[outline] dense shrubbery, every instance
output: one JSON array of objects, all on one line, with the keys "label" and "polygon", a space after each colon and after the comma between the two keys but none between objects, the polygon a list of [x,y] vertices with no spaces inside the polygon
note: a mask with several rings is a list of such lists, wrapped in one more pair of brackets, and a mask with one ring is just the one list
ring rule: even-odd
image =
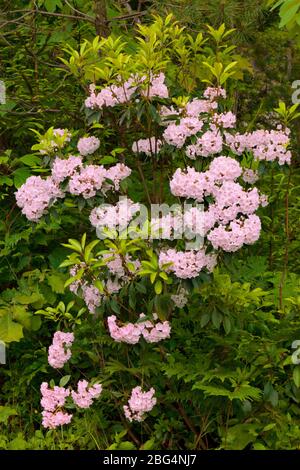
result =
[{"label": "dense shrubbery", "polygon": [[[233,48],[233,32],[223,25],[195,34],[169,16],[146,19],[129,34],[120,30],[104,39],[94,38],[92,29],[84,25],[87,40],[63,38],[55,54],[62,68],[53,72],[52,81],[65,77],[61,105],[75,115],[65,120],[61,114],[51,119],[42,96],[56,91],[47,79],[41,81],[41,91],[31,96],[33,113],[42,113],[43,118],[25,119],[22,127],[7,133],[2,142],[1,172],[1,259],[0,338],[7,343],[7,366],[1,366],[2,394],[0,448],[17,449],[293,449],[299,447],[300,366],[292,364],[292,342],[300,338],[299,304],[299,269],[297,232],[299,224],[297,159],[297,109],[280,104],[276,110],[252,107],[247,100],[254,95],[253,82],[260,79],[252,69],[244,47]],[[133,224],[143,207],[164,203],[176,205],[175,212]],[[1,120],[8,128],[12,119],[11,110],[26,106],[26,101],[2,110]],[[178,236],[183,221],[186,229],[183,236]],[[182,219],[181,207],[190,204]],[[33,127],[36,142],[28,135]],[[151,229],[157,236],[149,239]]]}]

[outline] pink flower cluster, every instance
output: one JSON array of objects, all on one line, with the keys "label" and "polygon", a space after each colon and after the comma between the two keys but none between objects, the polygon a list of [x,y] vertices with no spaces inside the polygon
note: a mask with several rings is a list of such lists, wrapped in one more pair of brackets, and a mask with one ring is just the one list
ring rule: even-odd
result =
[{"label": "pink flower cluster", "polygon": [[225,128],[231,128],[235,127],[236,121],[236,117],[230,110],[229,112],[220,114],[214,114],[212,119],[213,123],[220,127]]},{"label": "pink flower cluster", "polygon": [[[165,269],[168,272],[173,272],[179,278],[184,279],[197,277],[202,270],[206,268],[210,271],[212,271],[215,265],[217,260],[215,255],[206,254],[204,249],[199,250],[183,251],[176,251],[176,249],[167,249],[169,250],[160,252],[159,257],[159,263],[160,267]],[[164,267],[164,265],[169,265],[169,266]]]},{"label": "pink flower cluster", "polygon": [[210,113],[214,110],[217,109],[218,105],[216,102],[195,98],[192,101],[188,102],[185,108],[185,112],[187,116],[192,117],[199,117],[199,114],[206,114]]},{"label": "pink flower cluster", "polygon": [[133,217],[140,209],[140,205],[138,203],[134,203],[130,199],[126,197],[119,200],[119,202],[115,205],[110,205],[108,204],[97,207],[93,209],[90,215],[90,221],[93,226],[100,230],[106,227],[110,229],[122,228],[126,228]]},{"label": "pink flower cluster", "polygon": [[[100,306],[102,298],[102,296],[97,288],[91,284],[88,284],[83,278],[79,280],[76,280],[69,285],[69,290],[78,296],[78,290],[81,289],[82,298],[83,298],[90,313],[95,314],[96,308]],[[79,269],[87,267],[84,262],[79,265],[74,265],[70,270],[70,275],[75,277]]]},{"label": "pink flower cluster", "polygon": [[91,137],[84,137],[80,139],[79,140],[77,146],[79,153],[84,156],[91,154],[92,154],[99,148],[100,144],[100,140],[93,136],[89,136]]},{"label": "pink flower cluster", "polygon": [[131,170],[124,164],[118,163],[118,164],[106,170],[101,164],[100,166],[94,165],[88,165],[82,168],[70,178],[68,187],[71,194],[83,196],[86,199],[94,197],[98,191],[105,192],[113,187],[107,180],[112,181],[115,190],[119,190],[120,182],[131,174]]},{"label": "pink flower cluster", "polygon": [[101,303],[102,297],[100,292],[95,286],[84,283],[82,286],[82,296],[90,313],[95,313],[97,307],[99,307]]},{"label": "pink flower cluster", "polygon": [[234,153],[241,155],[246,150],[251,151],[256,160],[260,160],[273,161],[278,160],[279,165],[290,164],[291,160],[291,152],[288,150],[290,129],[286,129],[284,130],[257,130],[251,133],[239,134],[232,135],[228,133],[225,134],[227,144]]},{"label": "pink flower cluster", "polygon": [[[118,326],[116,316],[112,315],[107,319],[109,331],[112,338],[117,342],[124,342],[130,344],[135,344],[139,342],[141,335],[149,343],[153,343],[158,342],[169,337],[171,329],[168,321],[154,323],[148,320],[142,320],[146,316],[142,313],[140,316],[140,321],[134,324],[133,323],[129,323],[123,326]],[[153,319],[157,318],[154,314]]]},{"label": "pink flower cluster", "polygon": [[138,386],[132,389],[131,396],[128,401],[128,404],[123,407],[126,418],[131,422],[134,420],[139,422],[143,421],[145,417],[145,413],[150,412],[156,404],[157,400],[154,396],[155,392],[155,388],[151,388],[148,392],[143,392],[141,387]]},{"label": "pink flower cluster", "polygon": [[239,250],[244,244],[252,244],[258,240],[261,228],[261,223],[259,217],[254,214],[248,216],[248,218],[242,217],[238,220],[234,220],[230,222],[228,227],[221,225],[210,232],[207,237],[215,249],[221,248],[223,251],[232,252]]},{"label": "pink flower cluster", "polygon": [[88,165],[82,168],[80,172],[76,172],[69,180],[69,192],[74,195],[81,196],[86,199],[96,196],[97,191],[101,190],[101,189],[106,177],[106,170],[101,164],[100,166],[94,165]]},{"label": "pink flower cluster", "polygon": [[70,348],[74,340],[74,333],[65,333],[57,330],[54,334],[52,343],[48,351],[48,361],[50,365],[54,368],[62,368],[67,361],[71,358],[71,352]]},{"label": "pink flower cluster", "polygon": [[75,156],[70,156],[66,159],[56,158],[53,163],[52,170],[52,179],[57,185],[64,181],[65,179],[73,176],[76,172],[82,168],[82,161],[81,157]]},{"label": "pink flower cluster", "polygon": [[213,101],[219,98],[226,98],[226,91],[221,87],[208,87],[204,92],[204,97],[210,100],[211,101]]},{"label": "pink flower cluster", "polygon": [[[119,190],[120,188],[120,182],[126,178],[131,175],[131,169],[123,163],[119,163],[115,165],[106,170],[106,179],[111,180],[113,184],[115,190]],[[105,185],[105,190],[111,188],[111,184],[110,184],[106,182]]]},{"label": "pink flower cluster", "polygon": [[102,384],[95,384],[89,387],[88,388],[89,383],[85,380],[80,380],[77,385],[77,393],[73,390],[71,391],[71,395],[74,402],[79,408],[89,408],[92,404],[94,399],[98,398],[102,392]]},{"label": "pink flower cluster", "polygon": [[[147,87],[146,90],[142,90],[142,95],[146,96],[148,98],[152,98],[156,97],[161,98],[168,98],[169,94],[168,89],[164,82],[165,82],[165,77],[164,73],[158,73],[160,74],[154,76],[150,78],[150,82]],[[143,76],[142,81],[142,83],[145,79]]]},{"label": "pink flower cluster", "polygon": [[180,120],[179,124],[174,123],[170,123],[163,133],[163,137],[167,143],[174,146],[178,148],[182,148],[185,143],[187,138],[192,136],[196,134],[201,130],[203,126],[203,122],[196,117],[185,117]]},{"label": "pink flower cluster", "polygon": [[80,408],[89,408],[92,404],[94,399],[98,398],[102,392],[102,385],[97,383],[91,386],[90,387],[86,380],[80,380],[77,385],[77,391],[67,389],[63,387],[55,386],[53,389],[49,388],[48,383],[44,382],[42,383],[40,388],[42,396],[41,401],[41,405],[43,409],[42,414],[42,423],[43,427],[51,429],[70,423],[73,415],[66,412],[61,409],[65,406],[66,398],[71,396],[75,404]]},{"label": "pink flower cluster", "polygon": [[145,77],[137,78],[139,77],[131,77],[126,81],[117,85],[112,85],[102,89],[97,95],[94,84],[90,86],[90,96],[85,101],[85,107],[94,109],[97,108],[101,109],[104,107],[114,107],[114,106],[126,103],[130,100],[133,94],[140,88],[141,96],[149,98],[159,97],[160,98],[168,98],[168,90],[164,82],[165,80],[165,75],[161,73],[150,78],[150,82],[144,89],[141,85],[145,82]]},{"label": "pink flower cluster", "polygon": [[249,169],[244,169],[243,172],[243,176],[242,174],[243,181],[249,184],[254,184],[259,178],[258,174],[256,171]]},{"label": "pink flower cluster", "polygon": [[43,382],[40,389],[42,394],[41,405],[43,408],[42,415],[43,419],[42,424],[45,428],[53,429],[61,425],[67,424],[71,423],[72,415],[62,411],[60,408],[64,406],[66,398],[70,395],[70,391],[62,387],[55,386],[54,389],[49,389],[47,383]]},{"label": "pink flower cluster", "polygon": [[220,156],[214,159],[210,165],[209,169],[205,172],[197,172],[193,167],[189,167],[184,171],[178,168],[175,172],[170,182],[170,186],[172,194],[179,197],[190,198],[194,199],[199,202],[203,202],[205,197],[211,195],[215,196],[220,189],[222,183],[226,181],[235,181],[242,173],[242,169],[237,161],[229,157]]},{"label": "pink flower cluster", "polygon": [[186,154],[189,158],[194,159],[198,156],[207,157],[221,152],[223,148],[223,140],[220,131],[216,130],[207,130],[202,136],[198,138],[195,144],[192,144],[186,147]]},{"label": "pink flower cluster", "polygon": [[112,85],[102,89],[98,94],[95,91],[95,85],[90,85],[90,95],[85,101],[85,107],[94,109],[97,108],[101,109],[104,107],[111,107],[128,102],[136,89],[134,78],[130,78],[130,79],[119,85]]},{"label": "pink flower cluster", "polygon": [[[91,165],[83,166],[81,158],[74,156],[70,156],[66,159],[56,158],[53,164],[51,176],[43,179],[39,176],[33,176],[29,177],[16,193],[16,197],[17,205],[22,209],[22,213],[30,220],[36,222],[42,217],[50,205],[51,205],[59,198],[63,198],[65,194],[58,185],[68,178],[69,178],[68,186],[66,190],[72,194],[87,199],[95,196],[98,191],[106,191],[112,188],[119,191],[120,183],[124,178],[130,175],[131,171],[126,165],[120,163],[106,170],[103,166]],[[112,181],[113,185],[108,181]]]},{"label": "pink flower cluster", "polygon": [[39,176],[31,176],[26,181],[18,190],[15,194],[17,205],[22,209],[22,213],[30,220],[36,222],[43,216],[47,208],[57,200],[57,198],[61,198],[65,195],[50,177],[43,179]]},{"label": "pink flower cluster", "polygon": [[144,153],[148,156],[159,153],[162,145],[162,142],[154,137],[149,138],[151,139],[141,139],[133,143],[132,147],[132,151],[135,153]]},{"label": "pink flower cluster", "polygon": [[205,202],[205,197],[212,196],[213,200],[204,212],[194,208],[186,212],[184,223],[195,234],[205,235],[215,249],[221,248],[225,251],[235,251],[245,244],[253,243],[258,239],[261,227],[259,218],[253,214],[264,201],[256,188],[246,190],[235,180],[242,175],[242,169],[237,161],[229,157],[220,156],[214,159],[206,172],[199,173],[189,166],[185,173],[178,168],[170,182],[171,192],[176,196],[196,199],[199,202]]}]

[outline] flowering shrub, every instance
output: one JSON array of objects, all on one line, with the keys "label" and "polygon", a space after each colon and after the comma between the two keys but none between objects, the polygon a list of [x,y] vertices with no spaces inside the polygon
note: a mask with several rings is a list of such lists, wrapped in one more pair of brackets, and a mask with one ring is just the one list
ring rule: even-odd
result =
[{"label": "flowering shrub", "polygon": [[[63,246],[72,252],[59,265],[70,272],[66,284],[78,305],[85,304],[89,313],[79,326],[68,312],[63,312],[64,324],[72,327],[72,333],[56,331],[48,352],[48,364],[56,369],[68,368],[69,380],[76,381],[77,389],[42,382],[43,427],[52,429],[63,424],[70,424],[74,417],[66,411],[75,407],[88,409],[100,395],[112,413],[121,412],[120,419],[126,428],[133,421],[155,420],[159,408],[173,405],[191,431],[194,427],[186,416],[180,395],[170,379],[187,384],[182,394],[184,403],[193,403],[193,394],[202,392],[205,396],[225,397],[243,404],[259,398],[262,391],[250,384],[251,372],[234,374],[217,371],[226,347],[219,352],[216,366],[197,355],[197,365],[191,364],[181,350],[185,341],[189,352],[194,347],[197,328],[213,324],[220,336],[242,326],[243,318],[239,313],[262,305],[263,289],[251,291],[249,285],[231,283],[218,272],[225,257],[257,242],[261,232],[261,217],[268,198],[259,188],[259,176],[270,168],[278,168],[291,162],[288,126],[269,130],[245,131],[228,105],[226,86],[236,66],[235,62],[209,64],[205,90],[191,89],[188,96],[173,68],[181,46],[188,50],[190,66],[203,48],[203,36],[193,39],[168,18],[163,24],[157,19],[151,26],[139,26],[140,39],[133,54],[127,54],[125,45],[112,37],[93,42],[94,51],[101,51],[100,65],[95,63],[96,83],[90,84],[85,104],[89,132],[78,138],[78,130],[50,129],[34,148],[45,156],[42,176],[30,176],[16,193],[16,200],[24,215],[35,224],[46,224],[55,214],[75,207],[84,221],[80,239],[71,238]],[[91,349],[86,335],[83,365],[91,376],[88,359],[97,369],[90,385],[78,372],[71,348],[85,332],[91,324],[90,335],[101,330]],[[221,279],[227,286],[231,312],[219,310],[214,298],[214,288],[222,289]],[[116,384],[116,374],[125,374],[125,385],[121,390]],[[156,353],[156,370],[146,357]],[[99,364],[110,373],[102,383],[102,371]],[[109,345],[109,359],[102,353],[104,345]],[[205,446],[200,432],[196,437],[198,445]],[[127,365],[120,365],[117,355],[124,356]],[[140,371],[134,364],[141,355]],[[202,299],[208,299],[206,309],[201,305]],[[170,397],[164,402],[163,396],[167,390]],[[183,359],[177,367],[176,358]]]}]

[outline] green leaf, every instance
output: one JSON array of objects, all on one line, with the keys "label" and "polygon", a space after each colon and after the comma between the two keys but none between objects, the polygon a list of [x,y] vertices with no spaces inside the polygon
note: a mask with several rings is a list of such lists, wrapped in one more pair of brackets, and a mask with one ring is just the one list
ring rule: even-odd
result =
[{"label": "green leaf", "polygon": [[23,327],[19,324],[13,321],[10,314],[8,312],[1,317],[0,318],[0,340],[6,343],[9,343],[15,341],[19,341],[23,336]]},{"label": "green leaf", "polygon": [[172,307],[172,303],[171,298],[169,294],[161,294],[163,295],[159,295],[155,296],[154,300],[154,304],[155,310],[160,320],[166,320],[166,318]]},{"label": "green leaf", "polygon": [[32,167],[40,164],[41,163],[41,159],[38,155],[32,154],[28,154],[18,159],[20,161],[26,165]]},{"label": "green leaf", "polygon": [[24,167],[25,168],[20,168],[16,169],[13,173],[13,178],[14,184],[17,189],[23,185],[28,177],[32,174],[31,173],[29,169]]},{"label": "green leaf", "polygon": [[248,445],[252,442],[256,440],[256,436],[258,435],[257,426],[256,424],[248,423],[241,423],[243,424],[238,424],[228,429],[225,436],[222,440],[223,445],[226,450],[242,450]]},{"label": "green leaf", "polygon": [[200,324],[202,328],[208,324],[211,318],[211,315],[207,313],[205,313],[201,316],[200,323]]},{"label": "green leaf", "polygon": [[69,381],[71,377],[71,375],[65,375],[67,376],[63,376],[60,380],[59,385],[61,387],[65,387]]},{"label": "green leaf", "polygon": [[136,448],[134,444],[132,442],[128,441],[123,441],[125,442],[121,442],[118,447],[118,450],[135,450]]},{"label": "green leaf", "polygon": [[162,281],[159,279],[155,281],[154,288],[155,292],[157,295],[161,294],[163,287]]},{"label": "green leaf", "polygon": [[223,317],[220,313],[215,310],[212,314],[212,322],[216,329],[217,327],[217,330],[220,326],[223,319]]},{"label": "green leaf", "polygon": [[300,386],[300,365],[298,365],[294,368],[293,373],[293,379],[296,386],[297,387],[299,388]]},{"label": "green leaf", "polygon": [[14,416],[15,416],[18,414],[16,410],[10,407],[6,406],[0,406],[0,423],[2,423],[7,424],[9,417]]},{"label": "green leaf", "polygon": [[111,164],[117,162],[118,160],[112,156],[107,155],[109,156],[104,156],[100,161],[100,163],[104,165],[107,164]]},{"label": "green leaf", "polygon": [[56,8],[58,7],[62,8],[61,0],[45,0],[45,7],[47,11],[52,13],[55,12]]},{"label": "green leaf", "polygon": [[223,320],[223,324],[224,328],[226,334],[229,334],[231,330],[231,323],[230,318],[226,316]]},{"label": "green leaf", "polygon": [[66,276],[64,274],[60,273],[51,273],[47,275],[47,281],[53,292],[56,293],[60,294],[64,293],[64,284],[66,280]]},{"label": "green leaf", "polygon": [[155,440],[156,439],[152,438],[148,440],[141,446],[142,451],[143,450],[153,450],[155,446]]},{"label": "green leaf", "polygon": [[24,438],[23,438],[21,433],[19,433],[18,436],[9,442],[8,447],[9,450],[23,450],[27,449],[28,444],[27,443]]},{"label": "green leaf", "polygon": [[26,307],[22,305],[13,305],[11,309],[12,316],[13,320],[17,321],[19,323],[24,327],[28,329],[32,328],[31,327],[31,319],[32,315],[27,311],[27,307]]},{"label": "green leaf", "polygon": [[104,291],[104,287],[103,283],[99,280],[95,280],[97,281],[94,281],[94,286],[98,289],[100,293],[103,293]]},{"label": "green leaf", "polygon": [[86,246],[86,247],[84,251],[84,258],[86,262],[88,262],[90,258],[91,253],[93,249],[100,241],[101,240],[95,240],[91,242]]}]

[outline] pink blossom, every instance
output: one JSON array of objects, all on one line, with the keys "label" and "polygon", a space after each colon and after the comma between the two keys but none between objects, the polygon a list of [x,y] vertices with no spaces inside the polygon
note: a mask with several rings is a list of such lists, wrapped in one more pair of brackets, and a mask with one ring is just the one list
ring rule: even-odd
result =
[{"label": "pink blossom", "polygon": [[[113,315],[107,318],[108,326],[111,337],[117,342],[122,342],[130,344],[137,344],[142,336],[143,336],[147,343],[153,343],[158,342],[169,337],[170,335],[171,329],[170,325],[168,321],[154,323],[149,320],[143,320],[145,316],[144,314],[140,314],[140,321],[136,323],[128,323],[122,326],[118,326],[116,316]],[[153,314],[153,319],[155,316]]]},{"label": "pink blossom", "polygon": [[179,148],[183,147],[187,138],[198,133],[202,129],[203,123],[202,121],[195,117],[187,117],[180,120],[179,124],[174,123],[170,123],[163,133],[163,137],[168,144],[173,145]]},{"label": "pink blossom", "polygon": [[42,413],[43,421],[42,419],[42,424],[44,428],[55,429],[56,427],[70,423],[73,415],[59,410],[54,413],[44,410]]},{"label": "pink blossom", "polygon": [[31,176],[26,181],[18,190],[15,194],[17,205],[22,208],[22,212],[27,218],[29,220],[36,222],[43,216],[47,208],[59,198],[63,197],[64,193],[60,189],[55,183],[51,177],[43,179],[39,176]]},{"label": "pink blossom", "polygon": [[48,353],[48,361],[50,365],[54,368],[62,368],[66,362],[71,358],[71,352],[70,348],[74,340],[74,333],[66,333],[59,331],[55,332],[53,337],[52,344],[49,348]]},{"label": "pink blossom", "polygon": [[70,178],[69,185],[69,192],[74,195],[80,195],[87,199],[95,196],[96,194],[101,188],[106,176],[106,169],[102,166],[90,165],[85,166],[87,167],[82,168],[80,172],[76,173]]},{"label": "pink blossom", "polygon": [[132,151],[135,153],[144,153],[148,156],[152,156],[150,155],[153,154],[159,153],[160,150],[162,145],[162,142],[154,137],[149,138],[151,139],[141,139],[133,143],[132,147]]},{"label": "pink blossom", "polygon": [[43,382],[40,388],[42,396],[41,402],[41,406],[47,411],[51,412],[55,411],[57,407],[63,407],[65,403],[66,398],[70,395],[70,391],[62,387],[54,386],[53,390],[48,387],[48,383]]},{"label": "pink blossom", "polygon": [[91,154],[92,154],[99,148],[100,144],[100,140],[97,138],[93,136],[89,137],[84,137],[80,139],[79,140],[77,146],[79,153],[84,156]]},{"label": "pink blossom", "polygon": [[283,130],[273,130],[269,131],[265,130],[257,130],[251,133],[241,134],[237,133],[233,135],[227,133],[225,134],[226,142],[232,151],[239,155],[241,155],[245,150],[252,151],[255,159],[260,160],[273,161],[277,159],[279,164],[282,165],[286,163],[290,165],[291,159],[291,153],[288,149],[289,141],[289,136],[290,130],[288,129]]},{"label": "pink blossom", "polygon": [[[113,166],[106,170],[106,175],[105,177],[113,182],[115,190],[119,190],[121,181],[131,175],[131,169],[123,163],[119,163],[114,166]],[[106,182],[105,181],[105,185],[111,187],[109,186],[111,185]]]},{"label": "pink blossom", "polygon": [[111,107],[128,102],[136,89],[133,78],[128,78],[130,79],[122,83],[120,81],[120,85],[112,85],[108,87],[104,88],[97,94],[95,92],[95,86],[90,87],[90,95],[85,101],[85,106],[88,108],[97,108],[101,109],[106,106],[107,107]]},{"label": "pink blossom", "polygon": [[168,89],[164,82],[165,81],[165,77],[164,73],[161,73],[157,75],[152,77],[151,76],[150,83],[148,89],[144,90],[142,90],[142,95],[146,96],[149,98],[157,97],[162,98],[168,98],[169,94]]},{"label": "pink blossom", "polygon": [[243,172],[242,178],[246,183],[253,184],[259,179],[258,174],[256,171],[249,169],[244,169]]},{"label": "pink blossom", "polygon": [[86,380],[80,380],[77,385],[77,393],[72,389],[71,395],[74,402],[79,408],[89,408],[92,404],[94,399],[98,398],[102,392],[102,385],[97,383],[91,386],[90,387]]},{"label": "pink blossom", "polygon": [[125,415],[128,420],[132,422],[134,420],[140,422],[145,419],[145,413],[150,412],[155,405],[157,401],[154,396],[155,392],[155,388],[151,388],[148,392],[143,392],[141,387],[138,386],[132,389],[131,396],[128,401],[128,406],[126,405],[123,407]]},{"label": "pink blossom", "polygon": [[54,161],[52,168],[52,179],[55,184],[59,184],[67,178],[73,176],[76,172],[78,170],[82,168],[82,161],[81,157],[70,156],[66,159],[61,159],[57,157]]},{"label": "pink blossom", "polygon": [[223,142],[221,134],[218,130],[210,130],[205,132],[202,136],[197,139],[196,144],[189,145],[186,149],[186,154],[189,158],[194,159],[198,156],[207,157],[221,152],[223,148]]},{"label": "pink blossom", "polygon": [[209,173],[211,177],[215,180],[221,181],[230,180],[234,181],[236,179],[242,174],[242,169],[239,163],[234,159],[230,157],[221,156],[213,159],[209,167]]},{"label": "pink blossom", "polygon": [[106,227],[110,229],[115,229],[118,227],[121,229],[126,228],[133,217],[140,209],[140,205],[138,203],[134,203],[128,198],[122,198],[115,206],[106,204],[93,209],[90,215],[90,221],[93,226],[100,230]]},{"label": "pink blossom", "polygon": [[210,100],[211,101],[213,101],[219,98],[226,98],[226,92],[223,88],[219,87],[208,87],[204,92],[204,97]]},{"label": "pink blossom", "polygon": [[213,117],[213,122],[218,126],[225,128],[231,128],[235,127],[236,121],[236,117],[230,110],[229,112],[220,114],[214,114]]},{"label": "pink blossom", "polygon": [[[41,403],[42,408],[43,406],[42,416],[43,418],[42,423],[43,427],[53,429],[61,425],[69,424],[72,418],[72,415],[64,412],[59,408],[63,407],[65,404],[66,398],[70,395],[70,391],[62,387],[54,386],[53,390],[48,387],[48,383],[43,382],[40,388],[42,396]],[[67,339],[71,340],[71,336]]]},{"label": "pink blossom", "polygon": [[129,344],[134,344],[138,343],[141,335],[141,330],[143,329],[143,325],[140,323],[135,324],[129,323],[123,326],[119,327],[117,324],[117,319],[115,315],[113,315],[109,317],[108,316],[107,321],[110,334],[113,339],[118,342],[125,342]]},{"label": "pink blossom", "polygon": [[253,214],[246,218],[239,220],[235,220],[230,223],[228,228],[222,225],[212,230],[208,235],[208,239],[212,244],[215,249],[221,248],[223,251],[232,252],[239,250],[244,244],[252,244],[258,240],[260,234],[261,226],[260,220],[258,216]]},{"label": "pink blossom", "polygon": [[199,115],[199,114],[208,113],[217,108],[217,106],[218,106],[216,102],[212,102],[195,98],[186,105],[186,112],[187,116],[196,117],[200,116]]},{"label": "pink blossom", "polygon": [[196,251],[195,250],[187,251],[177,251],[174,249],[169,249],[164,252],[162,251],[159,256],[159,264],[162,269],[165,264],[172,263],[164,269],[168,272],[173,272],[179,278],[184,279],[197,277],[202,270],[206,267],[209,267],[210,271],[215,266],[216,260],[215,256],[206,254],[204,249]]},{"label": "pink blossom", "polygon": [[82,287],[82,295],[85,302],[90,313],[95,313],[96,309],[96,308],[100,306],[102,297],[99,290],[95,286],[91,285],[83,284]]},{"label": "pink blossom", "polygon": [[154,325],[152,324],[150,328],[146,327],[142,330],[142,334],[147,343],[155,343],[170,337],[171,328],[169,322],[167,321],[163,321],[165,322],[159,322]]}]

